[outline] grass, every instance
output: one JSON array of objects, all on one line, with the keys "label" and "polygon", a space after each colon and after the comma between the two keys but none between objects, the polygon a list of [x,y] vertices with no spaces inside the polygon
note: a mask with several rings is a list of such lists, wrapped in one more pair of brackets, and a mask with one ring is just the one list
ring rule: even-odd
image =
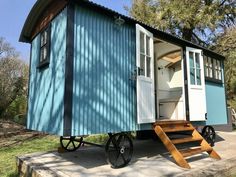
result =
[{"label": "grass", "polygon": [[[45,135],[41,135],[37,137],[37,136],[32,139],[23,140],[20,144],[11,145],[8,147],[0,147],[0,177],[16,177],[18,176],[16,166],[16,156],[22,155],[35,152],[42,152],[56,150],[60,146],[59,137],[55,136]],[[104,134],[100,135],[95,135],[89,136],[85,138],[85,141],[87,141],[100,144],[105,144],[108,138],[108,135],[102,135]],[[14,140],[18,139],[21,140],[15,136]]]},{"label": "grass", "polygon": [[13,146],[5,147],[0,148],[0,177],[15,177],[19,175],[17,175],[16,166],[16,156],[35,152],[41,152],[45,151],[56,150],[59,145],[59,138],[55,136],[44,135],[44,136],[37,137],[33,138],[35,139],[27,140],[19,144]]}]

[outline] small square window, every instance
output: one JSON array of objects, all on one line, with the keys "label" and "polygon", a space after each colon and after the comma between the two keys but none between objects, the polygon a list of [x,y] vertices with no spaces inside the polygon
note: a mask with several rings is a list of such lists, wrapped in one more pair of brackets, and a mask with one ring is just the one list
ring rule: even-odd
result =
[{"label": "small square window", "polygon": [[39,65],[38,67],[39,69],[45,67],[49,65],[50,57],[50,37],[51,39],[50,33],[51,31],[50,24],[47,28],[40,33],[40,48],[39,61]]},{"label": "small square window", "polygon": [[221,61],[213,58],[207,57],[205,55],[204,59],[205,59],[204,63],[205,67],[205,77],[206,77],[210,80],[214,81],[221,82],[222,78],[222,72]]}]

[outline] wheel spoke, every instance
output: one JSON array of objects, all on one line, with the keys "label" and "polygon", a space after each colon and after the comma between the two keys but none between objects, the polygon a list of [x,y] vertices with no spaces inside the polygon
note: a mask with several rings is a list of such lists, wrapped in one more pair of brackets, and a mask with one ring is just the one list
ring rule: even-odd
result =
[{"label": "wheel spoke", "polygon": [[122,133],[118,133],[111,136],[106,145],[106,153],[108,162],[112,165],[113,168],[119,168],[123,167],[127,165],[131,159],[133,151],[132,150],[133,146],[132,142],[126,134]]},{"label": "wheel spoke", "polygon": [[74,141],[72,141],[72,143],[74,147],[75,149],[76,147],[74,143]]},{"label": "wheel spoke", "polygon": [[126,163],[126,160],[123,154],[121,154],[122,160],[123,158],[124,163]]},{"label": "wheel spoke", "polygon": [[116,162],[117,162],[121,154],[121,153],[118,152],[117,156],[116,157]]},{"label": "wheel spoke", "polygon": [[114,139],[116,138],[112,139],[112,143],[117,151],[119,151],[119,147],[118,147],[116,139]]},{"label": "wheel spoke", "polygon": [[121,140],[123,139],[123,135],[120,135],[118,138],[117,142],[117,146],[120,147]]},{"label": "wheel spoke", "polygon": [[71,143],[71,139],[65,147],[67,149],[70,143]]}]

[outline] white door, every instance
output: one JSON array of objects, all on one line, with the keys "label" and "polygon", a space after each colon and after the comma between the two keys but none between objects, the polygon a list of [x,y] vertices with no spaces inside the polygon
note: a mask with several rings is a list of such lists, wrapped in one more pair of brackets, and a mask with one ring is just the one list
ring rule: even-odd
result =
[{"label": "white door", "polygon": [[137,79],[137,121],[139,124],[146,123],[150,123],[155,122],[155,106],[154,85],[154,62],[153,41],[153,34],[148,31],[144,28],[137,24],[136,25],[136,51]]},{"label": "white door", "polygon": [[187,47],[186,49],[187,69],[188,87],[189,105],[189,115],[190,121],[203,121],[205,120],[206,110],[206,105],[205,86],[204,65],[202,53],[202,50]]}]

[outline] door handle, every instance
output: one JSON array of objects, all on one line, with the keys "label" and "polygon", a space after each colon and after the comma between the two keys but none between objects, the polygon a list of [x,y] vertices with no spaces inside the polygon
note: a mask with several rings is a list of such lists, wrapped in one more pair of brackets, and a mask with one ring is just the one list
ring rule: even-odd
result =
[{"label": "door handle", "polygon": [[137,67],[137,74],[138,76],[142,74],[140,73],[144,71],[142,68],[138,67]]}]

